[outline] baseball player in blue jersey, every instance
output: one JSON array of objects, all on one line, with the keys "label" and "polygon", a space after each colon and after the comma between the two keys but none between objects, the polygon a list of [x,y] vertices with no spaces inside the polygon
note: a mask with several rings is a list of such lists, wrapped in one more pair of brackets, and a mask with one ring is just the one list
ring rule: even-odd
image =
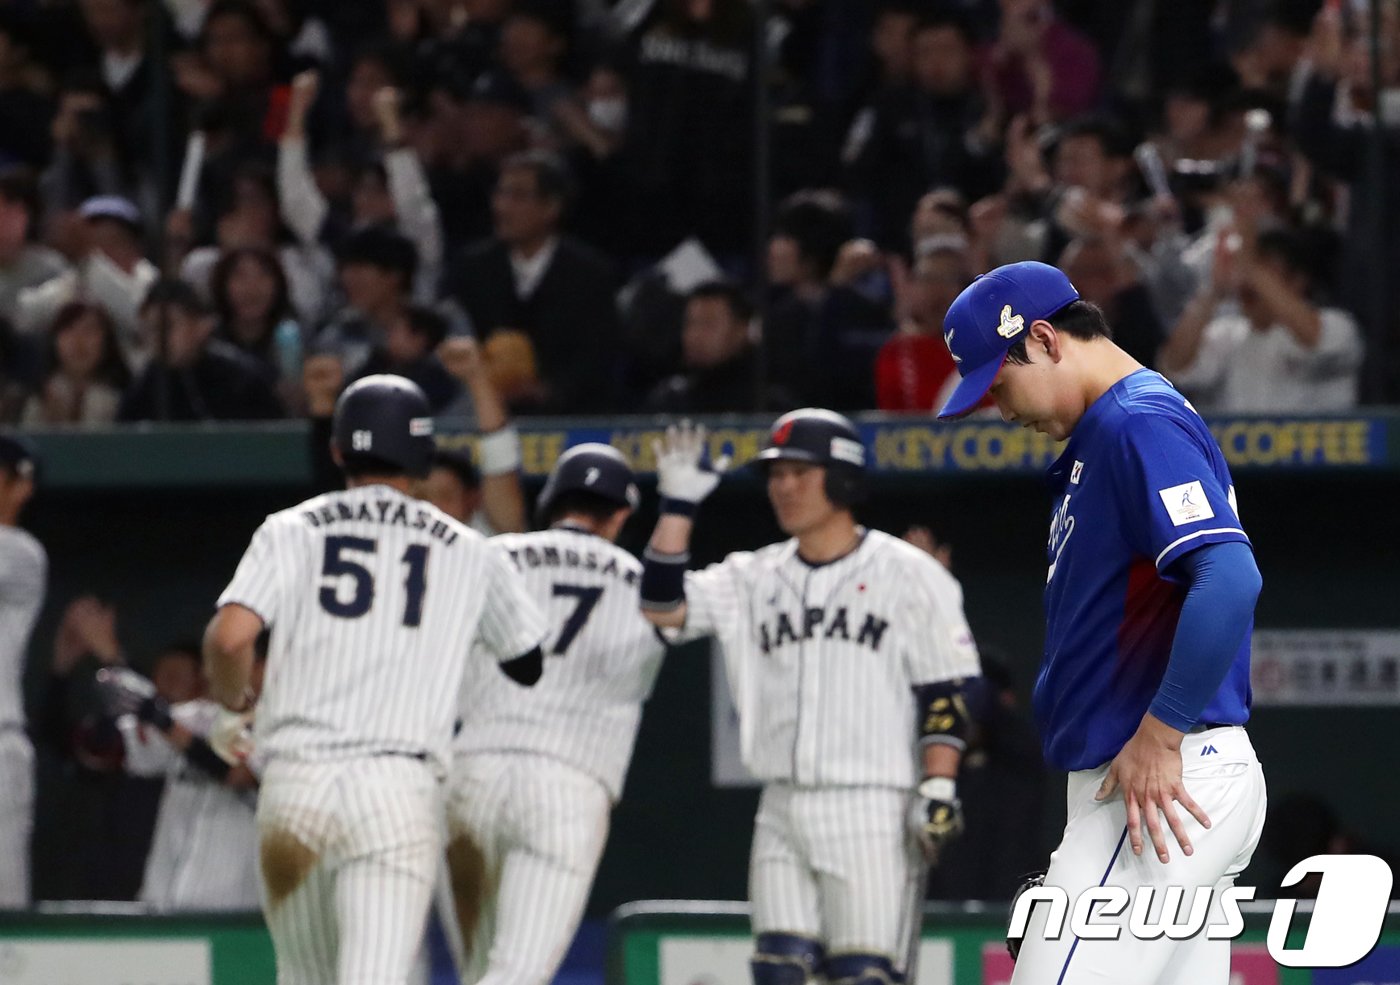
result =
[{"label": "baseball player in blue jersey", "polygon": [[[939,417],[965,415],[989,392],[1005,419],[1068,442],[1047,475],[1053,497],[1047,556],[1045,652],[1033,695],[1047,761],[1068,773],[1067,824],[1044,881],[1066,891],[1072,908],[1081,893],[1096,887],[1123,887],[1136,904],[1142,887],[1214,888],[1211,919],[1217,923],[1221,894],[1248,863],[1259,839],[1266,808],[1265,778],[1243,726],[1250,715],[1249,654],[1254,605],[1262,582],[1240,521],[1231,476],[1220,449],[1194,408],[1160,375],[1144,368],[1114,344],[1102,313],[1080,297],[1063,273],[1042,263],[1024,262],[998,268],[974,281],[949,308],[944,337],[963,377]],[[1225,985],[1229,976],[1229,941],[1206,938],[1139,940],[1128,929],[1131,907],[1118,913],[1096,912],[1094,922],[1122,928],[1116,940],[1078,939],[1069,931],[1045,940],[1045,905],[1030,918],[1012,985],[1099,983]]]}]

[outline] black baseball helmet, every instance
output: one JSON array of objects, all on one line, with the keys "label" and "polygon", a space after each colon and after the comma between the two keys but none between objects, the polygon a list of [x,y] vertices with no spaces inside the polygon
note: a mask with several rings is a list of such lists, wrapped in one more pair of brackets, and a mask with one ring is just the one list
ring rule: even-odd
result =
[{"label": "black baseball helmet", "polygon": [[5,468],[20,478],[34,479],[37,473],[39,457],[34,445],[28,438],[13,432],[0,432],[0,467]]},{"label": "black baseball helmet", "polygon": [[400,376],[381,374],[365,377],[355,382],[341,394],[335,406],[332,434],[333,444],[347,463],[366,462],[385,465],[414,477],[425,476],[430,469],[435,446],[431,413],[426,396],[416,384]]},{"label": "black baseball helmet", "polygon": [[640,493],[632,470],[625,457],[614,447],[598,443],[585,443],[569,448],[560,456],[550,473],[536,503],[536,523],[543,527],[548,521],[551,508],[560,496],[569,492],[587,492],[600,498],[636,510],[640,501]]},{"label": "black baseball helmet", "polygon": [[754,459],[754,466],[765,473],[770,462],[781,460],[800,461],[823,466],[826,470],[825,486],[827,497],[838,507],[849,508],[861,502],[865,495],[865,448],[859,432],[853,423],[841,414],[826,409],[804,408],[784,414],[772,426],[768,442]]}]

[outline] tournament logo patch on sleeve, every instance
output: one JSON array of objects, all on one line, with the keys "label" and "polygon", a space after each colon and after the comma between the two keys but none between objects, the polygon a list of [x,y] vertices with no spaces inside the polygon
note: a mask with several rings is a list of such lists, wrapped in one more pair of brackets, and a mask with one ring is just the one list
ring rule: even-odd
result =
[{"label": "tournament logo patch on sleeve", "polygon": [[1200,481],[1196,480],[1191,482],[1159,490],[1159,494],[1174,526],[1180,526],[1202,520],[1213,518],[1215,515]]}]

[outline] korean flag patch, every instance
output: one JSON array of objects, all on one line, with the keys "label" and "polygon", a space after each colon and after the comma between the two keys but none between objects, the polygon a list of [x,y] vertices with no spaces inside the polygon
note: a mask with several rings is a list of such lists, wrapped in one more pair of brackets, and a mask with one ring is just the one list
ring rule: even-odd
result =
[{"label": "korean flag patch", "polygon": [[1159,495],[1175,527],[1203,520],[1213,518],[1215,514],[1206,496],[1201,482],[1199,480],[1159,490]]}]

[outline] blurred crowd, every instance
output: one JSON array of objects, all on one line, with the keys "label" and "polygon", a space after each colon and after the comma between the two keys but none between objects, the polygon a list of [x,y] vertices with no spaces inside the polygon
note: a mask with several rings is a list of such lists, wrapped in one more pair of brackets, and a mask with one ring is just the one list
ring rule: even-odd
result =
[{"label": "blurred crowd", "polygon": [[[445,339],[474,335],[492,379],[515,414],[776,411],[800,405],[928,413],[957,372],[941,336],[945,309],[973,276],[1000,263],[1033,258],[1061,265],[1086,299],[1104,307],[1123,347],[1173,380],[1205,412],[1325,412],[1400,399],[1400,206],[1387,187],[1400,164],[1400,2],[1353,0],[887,0],[768,0],[764,23],[749,0],[25,0],[0,6],[0,422],[41,425],[298,417],[364,373],[397,372],[421,384],[439,414],[473,416],[470,394],[437,354]],[[769,146],[756,143],[755,106],[765,107]],[[766,194],[755,188],[755,161],[771,166]]]}]

